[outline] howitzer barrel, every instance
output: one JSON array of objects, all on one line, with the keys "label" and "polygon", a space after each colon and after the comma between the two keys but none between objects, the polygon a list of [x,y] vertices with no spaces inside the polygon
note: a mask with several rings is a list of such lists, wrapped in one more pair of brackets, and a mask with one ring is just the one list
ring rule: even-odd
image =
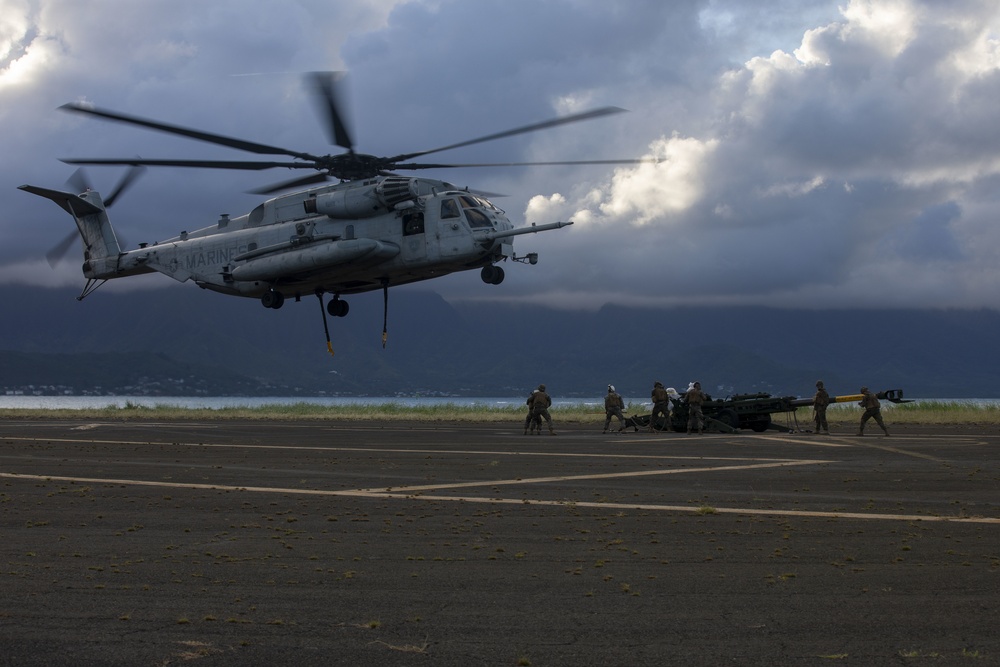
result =
[{"label": "howitzer barrel", "polygon": [[[894,403],[904,403],[913,402],[912,400],[903,399],[903,389],[889,389],[875,394],[877,398]],[[863,398],[863,394],[855,394],[851,395],[830,396],[830,403],[858,402]],[[791,400],[791,405],[795,407],[811,406],[815,403],[813,398],[801,398]]]},{"label": "howitzer barrel", "polygon": [[[903,398],[903,389],[890,389],[875,394],[878,399],[883,400],[898,404],[901,403],[914,402]],[[832,397],[831,402],[841,402],[862,401],[863,394],[840,396]]]}]

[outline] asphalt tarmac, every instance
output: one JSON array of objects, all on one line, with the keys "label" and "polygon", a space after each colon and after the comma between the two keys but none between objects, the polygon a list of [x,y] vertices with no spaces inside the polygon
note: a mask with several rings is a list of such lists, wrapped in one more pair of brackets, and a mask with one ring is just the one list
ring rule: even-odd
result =
[{"label": "asphalt tarmac", "polygon": [[796,434],[601,434],[599,422],[558,428],[558,436],[523,436],[520,424],[304,422],[0,421],[0,665],[534,665],[1000,665],[1000,435],[995,428],[890,427],[894,437]]}]

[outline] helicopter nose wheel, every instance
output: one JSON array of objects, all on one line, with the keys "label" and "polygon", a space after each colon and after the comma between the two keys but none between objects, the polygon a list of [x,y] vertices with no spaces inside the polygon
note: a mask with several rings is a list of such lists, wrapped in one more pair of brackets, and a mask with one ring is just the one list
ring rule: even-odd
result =
[{"label": "helicopter nose wheel", "polygon": [[345,317],[349,311],[349,303],[345,301],[340,300],[339,297],[334,297],[327,305],[327,311],[331,316],[338,317]]},{"label": "helicopter nose wheel", "polygon": [[261,297],[262,305],[266,308],[278,309],[281,308],[284,302],[284,295],[281,293],[272,289],[264,293]]},{"label": "helicopter nose wheel", "polygon": [[488,284],[498,285],[503,282],[505,275],[503,268],[495,265],[487,265],[482,268],[481,275],[481,279]]}]

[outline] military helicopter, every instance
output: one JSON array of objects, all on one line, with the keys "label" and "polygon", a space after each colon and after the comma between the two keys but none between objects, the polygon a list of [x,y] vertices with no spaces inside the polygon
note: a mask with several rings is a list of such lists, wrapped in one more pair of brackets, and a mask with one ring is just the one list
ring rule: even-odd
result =
[{"label": "military helicopter", "polygon": [[[310,75],[332,142],[347,151],[333,155],[318,155],[252,142],[107,110],[83,103],[68,103],[59,109],[121,123],[129,124],[262,155],[278,155],[293,158],[284,161],[87,158],[62,159],[65,163],[83,165],[127,165],[132,168],[107,201],[87,186],[78,194],[23,184],[19,189],[52,200],[73,217],[84,245],[83,273],[88,281],[78,299],[83,299],[109,280],[155,272],[223,294],[256,298],[267,308],[280,309],[288,297],[299,301],[306,295],[334,295],[324,308],[324,325],[331,354],[326,316],[344,317],[350,306],[341,296],[381,289],[388,311],[388,288],[478,268],[483,282],[498,286],[504,279],[503,260],[537,264],[537,252],[517,257],[513,249],[512,237],[572,226],[572,220],[518,227],[484,195],[440,180],[403,176],[395,172],[470,167],[638,163],[642,160],[596,160],[549,162],[445,164],[411,162],[415,158],[452,149],[622,112],[618,107],[605,107],[536,123],[424,151],[381,157],[356,152],[338,103],[341,73],[317,72]],[[307,169],[317,173],[255,191],[259,194],[271,194],[294,188],[305,188],[268,199],[243,216],[222,215],[214,224],[130,250],[123,250],[105,209],[146,166],[255,170],[276,168]]]}]

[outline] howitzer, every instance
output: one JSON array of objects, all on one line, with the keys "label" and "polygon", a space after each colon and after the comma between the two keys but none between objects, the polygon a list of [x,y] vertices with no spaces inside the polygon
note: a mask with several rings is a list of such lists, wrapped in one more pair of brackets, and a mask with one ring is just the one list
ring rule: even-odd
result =
[{"label": "howitzer", "polygon": [[[771,415],[779,413],[794,413],[797,408],[814,405],[814,398],[800,398],[792,396],[773,396],[767,393],[736,394],[723,399],[713,400],[709,395],[702,408],[706,429],[730,433],[743,429],[761,433],[769,429],[789,433],[793,428],[773,423]],[[671,410],[669,427],[665,419],[659,416],[653,426],[658,430],[670,429],[676,432],[687,431],[689,412],[685,396],[681,395],[679,399],[671,399]],[[879,399],[899,404],[913,401],[903,398],[903,389],[890,389],[875,394]],[[831,404],[862,400],[862,394],[831,396]],[[651,415],[630,417],[629,424],[649,428]]]}]

